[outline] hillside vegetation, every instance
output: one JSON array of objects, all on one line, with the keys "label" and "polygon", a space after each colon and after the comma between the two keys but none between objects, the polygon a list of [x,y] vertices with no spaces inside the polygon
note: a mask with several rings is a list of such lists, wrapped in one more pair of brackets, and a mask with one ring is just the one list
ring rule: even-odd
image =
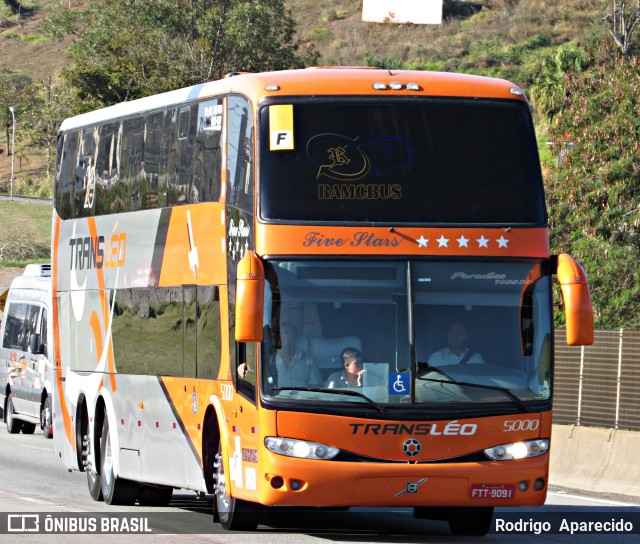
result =
[{"label": "hillside vegetation", "polygon": [[360,0],[265,0],[193,3],[182,0],[89,0],[85,1],[1,0],[0,5],[0,117],[4,130],[0,137],[0,194],[7,191],[10,169],[9,145],[12,123],[8,106],[16,107],[16,144],[14,193],[50,197],[56,129],[63,117],[107,104],[217,77],[231,70],[263,70],[309,65],[374,65],[394,69],[403,68],[465,72],[508,78],[524,88],[531,100],[546,180],[553,252],[569,251],[583,263],[590,277],[599,327],[640,327],[640,177],[639,26],[627,35],[623,32],[640,19],[640,0],[444,0],[444,21],[440,26],[362,23]]}]

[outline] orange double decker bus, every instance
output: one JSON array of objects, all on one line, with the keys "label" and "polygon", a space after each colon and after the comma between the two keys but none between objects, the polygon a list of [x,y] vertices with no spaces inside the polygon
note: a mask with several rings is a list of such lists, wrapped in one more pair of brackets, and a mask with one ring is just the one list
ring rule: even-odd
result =
[{"label": "orange double decker bus", "polygon": [[494,506],[543,505],[547,491],[553,384],[552,277],[557,274],[565,304],[568,342],[576,346],[593,342],[593,319],[588,285],[582,268],[568,255],[550,256],[544,191],[531,116],[524,92],[507,81],[466,75],[356,68],[319,68],[258,74],[234,74],[222,80],[110,107],[66,120],[59,133],[52,240],[55,367],[55,451],[68,468],[85,471],[91,497],[111,503],[165,504],[176,487],[214,495],[214,519],[227,529],[255,529],[263,506],[412,507],[416,517],[447,519],[453,533],[485,534],[490,528]]}]

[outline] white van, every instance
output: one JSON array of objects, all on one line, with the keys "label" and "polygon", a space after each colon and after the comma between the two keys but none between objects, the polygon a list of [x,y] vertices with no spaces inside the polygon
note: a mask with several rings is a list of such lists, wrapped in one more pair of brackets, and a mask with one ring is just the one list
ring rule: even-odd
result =
[{"label": "white van", "polygon": [[51,313],[51,265],[33,264],[27,266],[23,274],[14,279],[7,293],[2,294],[0,299],[4,299],[3,318],[0,330],[0,405],[3,409],[4,418],[9,433],[19,433],[32,434],[39,424],[47,438],[53,438],[52,410],[53,404],[53,366],[51,361],[53,342],[53,335]]}]

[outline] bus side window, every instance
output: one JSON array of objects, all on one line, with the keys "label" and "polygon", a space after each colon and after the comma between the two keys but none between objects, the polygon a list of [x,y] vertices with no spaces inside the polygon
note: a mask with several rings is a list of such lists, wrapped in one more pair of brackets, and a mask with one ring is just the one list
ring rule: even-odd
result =
[{"label": "bus side window", "polygon": [[215,286],[197,286],[197,300],[198,304],[197,313],[196,339],[197,345],[196,360],[196,378],[217,379],[220,370],[221,348],[221,326],[220,311],[219,288]]},{"label": "bus side window", "polygon": [[227,203],[231,205],[253,213],[253,122],[249,105],[246,99],[238,96],[229,96],[228,101],[227,130],[227,156],[228,174]]},{"label": "bus side window", "polygon": [[[239,393],[253,402],[256,401],[255,383],[256,377],[256,356],[255,343],[243,342],[236,342],[236,358],[235,371],[233,374],[236,389]],[[238,370],[243,365],[248,365],[249,370],[243,377]]]},{"label": "bus side window", "polygon": [[75,167],[72,204],[73,212],[73,217],[85,217],[91,215],[92,210],[84,207],[87,196],[87,190],[93,185],[95,188],[95,180],[96,166],[95,162],[96,156],[95,148],[98,130],[98,127],[83,129],[79,140],[79,145]]},{"label": "bus side window", "polygon": [[223,107],[220,98],[199,103],[196,149],[194,158],[193,177],[194,194],[196,194],[199,202],[218,201],[220,197],[221,183],[221,170],[222,158],[220,144],[221,140]]},{"label": "bus side window", "polygon": [[76,161],[78,150],[79,131],[75,131],[61,135],[58,141],[58,148],[57,159],[58,161],[56,175],[58,179],[54,196],[56,201],[56,208],[59,214],[62,219],[67,219],[75,217],[75,211],[73,207],[73,192],[75,179]]},{"label": "bus side window", "polygon": [[143,208],[144,194],[146,197],[147,181],[144,176],[144,117],[140,116],[128,119],[125,119],[122,124],[122,140],[120,158],[120,182],[130,190],[131,198],[131,210],[135,211]]},{"label": "bus side window", "polygon": [[166,172],[167,166],[166,162],[168,152],[164,135],[169,132],[169,114],[166,110],[149,114],[146,118],[143,161],[145,165],[143,169],[146,180],[146,197],[142,202],[143,209],[166,206]]},{"label": "bus side window", "polygon": [[[118,213],[130,211],[130,200],[128,188],[120,177],[118,169],[121,137],[120,123],[110,123],[100,127],[95,163],[95,171],[92,181],[93,187],[88,186],[84,205],[87,212],[91,212],[95,201],[96,214]],[[91,197],[90,191],[94,191],[94,198]],[[100,205],[107,208],[100,210]],[[96,198],[99,194],[103,198]]]}]

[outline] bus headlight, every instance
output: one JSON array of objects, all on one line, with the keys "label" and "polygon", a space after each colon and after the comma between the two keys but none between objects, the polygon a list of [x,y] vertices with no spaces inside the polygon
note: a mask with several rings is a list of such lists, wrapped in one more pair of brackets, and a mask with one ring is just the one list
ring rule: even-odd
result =
[{"label": "bus headlight", "polygon": [[539,439],[530,441],[510,443],[485,449],[484,453],[492,460],[500,461],[505,460],[520,459],[537,456],[547,453],[549,449],[549,439]]},{"label": "bus headlight", "polygon": [[307,441],[281,437],[265,437],[265,444],[267,449],[277,454],[300,458],[328,460],[336,456],[340,450],[334,447],[318,443]]}]

